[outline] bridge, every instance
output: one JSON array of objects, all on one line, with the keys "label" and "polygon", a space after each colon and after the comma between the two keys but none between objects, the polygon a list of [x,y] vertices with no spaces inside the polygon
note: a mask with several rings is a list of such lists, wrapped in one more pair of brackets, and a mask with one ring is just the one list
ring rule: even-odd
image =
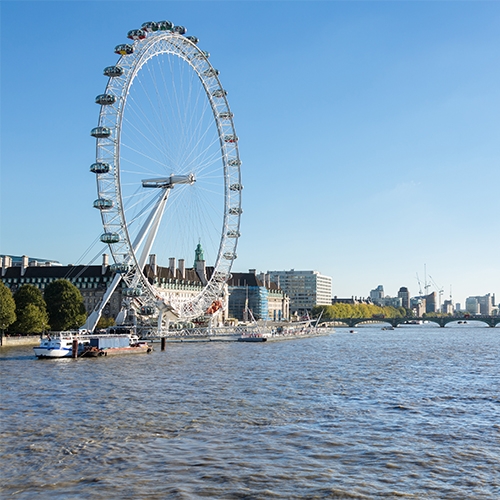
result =
[{"label": "bridge", "polygon": [[379,317],[363,318],[336,318],[324,320],[324,322],[343,324],[349,327],[353,327],[362,324],[389,323],[392,327],[397,327],[402,324],[415,324],[423,322],[430,322],[438,324],[440,327],[444,327],[448,324],[454,322],[459,323],[482,322],[491,327],[496,327],[500,322],[500,316],[486,316],[461,317],[453,317],[447,316],[441,317],[435,316],[417,317],[377,318]]}]

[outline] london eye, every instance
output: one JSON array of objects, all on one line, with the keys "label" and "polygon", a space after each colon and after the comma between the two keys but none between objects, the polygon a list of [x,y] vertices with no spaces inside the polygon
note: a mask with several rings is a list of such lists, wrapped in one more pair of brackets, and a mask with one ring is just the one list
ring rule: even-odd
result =
[{"label": "london eye", "polygon": [[[104,69],[104,74],[108,79],[105,91],[94,99],[100,107],[98,125],[90,133],[96,140],[96,159],[89,169],[96,175],[98,196],[93,206],[100,211],[103,228],[101,240],[109,246],[116,275],[108,290],[108,294],[121,282],[121,292],[127,307],[140,312],[158,316],[160,325],[163,318],[186,320],[201,316],[220,300],[234,260],[240,234],[241,200],[242,189],[238,141],[226,91],[222,85],[218,70],[209,62],[209,54],[198,47],[198,38],[186,35],[186,28],[166,21],[144,23],[141,28],[128,31],[128,42],[116,46],[115,52],[120,57],[115,64]],[[145,275],[144,270],[151,255],[157,256],[159,262],[175,257],[189,260],[198,244],[203,244],[204,257],[211,269],[210,276],[196,293],[184,294],[163,288]]]}]

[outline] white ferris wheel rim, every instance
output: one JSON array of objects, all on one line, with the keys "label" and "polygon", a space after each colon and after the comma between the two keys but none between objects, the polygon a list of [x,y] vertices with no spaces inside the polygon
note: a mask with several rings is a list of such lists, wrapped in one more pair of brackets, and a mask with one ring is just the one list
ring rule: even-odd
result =
[{"label": "white ferris wheel rim", "polygon": [[[96,177],[99,198],[93,205],[100,209],[104,231],[102,240],[107,242],[115,263],[115,269],[120,271],[132,299],[139,306],[168,307],[182,320],[202,315],[212,302],[220,298],[223,287],[229,276],[236,253],[237,244],[240,233],[241,199],[241,178],[238,142],[231,113],[225,92],[217,72],[209,62],[207,53],[200,50],[194,37],[186,37],[174,30],[149,32],[145,38],[135,40],[132,44],[118,47],[132,47],[132,53],[123,53],[113,68],[121,68],[123,74],[110,77],[104,94],[95,99],[101,106],[98,128],[102,136],[92,134],[97,140],[95,165],[109,165],[109,170],[97,167]],[[123,196],[120,168],[120,154],[123,119],[127,108],[127,101],[131,87],[142,68],[158,55],[169,55],[182,59],[196,76],[204,91],[205,97],[213,114],[213,122],[217,130],[224,181],[224,208],[220,242],[211,277],[203,288],[196,296],[186,299],[173,298],[153,285],[143,274],[144,258],[139,256],[130,235]]]}]

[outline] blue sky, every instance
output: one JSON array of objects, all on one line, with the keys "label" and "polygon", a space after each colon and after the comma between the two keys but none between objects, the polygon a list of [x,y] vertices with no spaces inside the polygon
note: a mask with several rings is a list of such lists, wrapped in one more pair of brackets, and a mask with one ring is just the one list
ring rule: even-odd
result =
[{"label": "blue sky", "polygon": [[418,294],[417,272],[423,282],[424,266],[445,295],[463,304],[467,295],[500,294],[499,230],[500,136],[500,2],[439,2],[227,1],[223,2],[73,1],[57,2],[1,1],[1,214],[0,253],[55,259],[64,263],[87,263],[104,248],[95,243],[102,231],[99,214],[91,205],[96,196],[95,177],[87,170],[95,155],[95,141],[88,134],[99,118],[94,98],[107,84],[101,70],[117,60],[112,48],[126,41],[126,32],[149,20],[170,19],[201,39],[199,46],[208,51],[226,89],[238,132],[244,184],[242,230],[234,270],[314,269],[332,277],[334,296],[365,296],[380,283],[391,296],[403,285]]}]

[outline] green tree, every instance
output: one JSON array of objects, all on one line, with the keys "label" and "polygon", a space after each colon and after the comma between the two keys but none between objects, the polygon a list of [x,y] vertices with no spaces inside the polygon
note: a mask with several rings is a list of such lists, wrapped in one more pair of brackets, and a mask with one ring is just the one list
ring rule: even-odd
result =
[{"label": "green tree", "polygon": [[16,333],[28,334],[36,334],[45,331],[48,325],[48,316],[46,311],[43,311],[34,304],[31,303],[27,305],[17,313],[17,321],[11,326],[9,330]]},{"label": "green tree", "polygon": [[67,280],[63,279],[59,279],[47,285],[44,294],[51,329],[57,331],[78,328],[84,324],[87,316],[82,295],[76,286]]},{"label": "green tree", "polygon": [[20,287],[14,295],[14,299],[16,304],[17,319],[15,323],[11,326],[10,330],[17,333],[30,334],[43,332],[48,327],[48,315],[46,309],[46,305],[40,290],[34,285],[27,284]]},{"label": "green tree", "polygon": [[96,326],[96,330],[103,329],[104,329],[114,325],[115,323],[115,319],[111,317],[101,316]]},{"label": "green tree", "polygon": [[0,330],[4,331],[3,330],[7,328],[16,321],[16,305],[11,292],[9,288],[0,280]]}]

